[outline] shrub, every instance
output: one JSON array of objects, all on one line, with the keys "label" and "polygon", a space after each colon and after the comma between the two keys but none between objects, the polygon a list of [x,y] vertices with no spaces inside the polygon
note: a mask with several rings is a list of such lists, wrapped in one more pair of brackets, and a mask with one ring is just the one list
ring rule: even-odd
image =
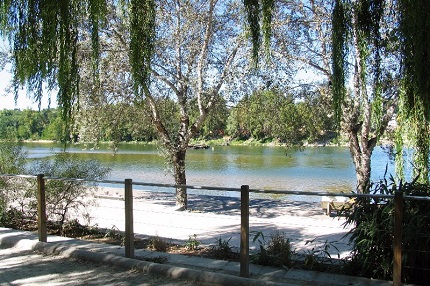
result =
[{"label": "shrub", "polygon": [[262,265],[270,266],[287,267],[291,266],[291,257],[292,253],[289,239],[284,235],[286,234],[279,231],[270,234],[270,240],[266,243],[263,232],[257,232],[253,238],[253,242],[258,241],[259,243],[259,250],[256,254],[251,257],[251,262]]},{"label": "shrub", "polygon": [[158,236],[154,236],[156,237],[152,237],[150,241],[150,245],[151,249],[152,249],[159,252],[167,252],[169,245],[169,244],[160,237]]},{"label": "shrub", "polygon": [[[388,280],[392,279],[393,259],[393,245],[394,203],[393,199],[373,199],[361,197],[356,199],[351,212],[346,214],[347,218],[345,225],[353,225],[349,233],[352,246],[352,251],[350,260],[346,267],[347,272],[355,275]],[[405,199],[403,206],[402,243],[403,247],[402,258],[402,270],[403,280],[408,283],[415,283],[419,284],[427,282],[430,274],[430,203],[426,201]],[[371,187],[371,194],[394,195],[396,191],[401,191],[404,195],[413,196],[428,197],[430,193],[429,185],[419,184],[415,182],[396,185],[392,177],[389,184],[385,179]]]},{"label": "shrub", "polygon": [[122,233],[119,229],[119,228],[114,225],[109,229],[107,230],[104,236],[104,238],[108,238],[116,240],[119,240],[123,241],[125,239]]},{"label": "shrub", "polygon": [[44,174],[45,176],[57,178],[75,178],[80,179],[93,180],[93,182],[87,182],[76,180],[71,181],[50,179],[46,181],[45,190],[46,188],[46,207],[48,219],[59,222],[60,233],[63,229],[63,225],[68,218],[70,211],[82,212],[86,206],[91,204],[91,202],[83,199],[88,192],[94,191],[97,187],[95,180],[101,180],[108,174],[110,170],[101,166],[99,162],[95,160],[82,160],[76,155],[68,153],[59,153],[52,159],[49,158],[39,161],[34,168],[33,173],[38,174]]},{"label": "shrub", "polygon": [[195,233],[193,236],[189,236],[189,238],[187,242],[185,244],[185,248],[187,248],[189,250],[197,250],[199,247],[201,243],[198,239],[197,241],[197,236]]},{"label": "shrub", "polygon": [[228,259],[237,258],[239,254],[237,252],[233,251],[233,247],[229,245],[230,237],[228,240],[224,240],[220,237],[221,238],[216,239],[216,244],[211,247],[212,252],[214,256],[214,258],[219,259],[227,260]]},{"label": "shrub", "polygon": [[337,258],[340,258],[339,250],[336,245],[337,241],[330,242],[326,239],[323,244],[317,243],[315,238],[311,240],[309,240],[304,244],[309,245],[307,244],[313,245],[311,249],[305,251],[304,267],[309,270],[324,271],[337,269],[340,270],[339,264],[336,265],[333,260],[329,251],[333,247],[337,252]]},{"label": "shrub", "polygon": [[[35,190],[32,186],[32,181],[29,179],[14,177],[0,177],[0,225],[21,229],[27,224],[29,220],[35,219],[36,211],[36,201]],[[23,150],[21,145],[9,142],[0,142],[0,174],[26,174],[26,158],[27,154]]]}]

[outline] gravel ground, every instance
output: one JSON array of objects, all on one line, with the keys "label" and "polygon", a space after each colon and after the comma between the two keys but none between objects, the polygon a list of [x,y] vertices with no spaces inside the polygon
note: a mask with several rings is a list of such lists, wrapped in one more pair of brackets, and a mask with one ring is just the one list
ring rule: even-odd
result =
[{"label": "gravel ground", "polygon": [[162,285],[166,286],[171,285],[203,285],[185,281],[173,280],[166,277],[160,277],[143,273],[138,271],[131,271],[116,267],[82,261],[51,255],[46,256],[33,251],[25,250],[14,247],[0,249],[0,285]]}]

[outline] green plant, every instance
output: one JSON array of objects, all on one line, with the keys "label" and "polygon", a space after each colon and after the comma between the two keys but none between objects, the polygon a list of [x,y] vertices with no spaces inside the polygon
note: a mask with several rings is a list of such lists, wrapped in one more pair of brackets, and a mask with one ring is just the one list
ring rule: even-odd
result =
[{"label": "green plant", "polygon": [[253,240],[254,244],[257,240],[259,244],[259,251],[255,254],[251,256],[251,262],[262,265],[273,266],[287,267],[291,266],[291,258],[292,254],[290,242],[283,232],[278,231],[271,233],[269,241],[266,243],[264,235],[261,231],[255,232]]},{"label": "green plant", "polygon": [[[347,218],[345,225],[352,225],[349,235],[352,248],[350,260],[344,269],[349,273],[362,276],[388,280],[392,279],[393,259],[394,199],[378,199],[359,197],[355,202],[351,214],[346,214]],[[403,249],[402,258],[402,273],[404,282],[422,284],[428,283],[428,265],[430,265],[430,205],[428,201],[405,199],[403,203],[402,244]],[[396,184],[392,177],[389,182],[385,179],[371,186],[371,193],[381,195],[393,195],[397,192],[402,192],[406,196],[428,197],[430,193],[430,186],[426,184],[420,184],[416,182]]]},{"label": "green plant", "polygon": [[[35,192],[31,185],[29,179],[13,177],[2,177],[0,179],[0,224],[4,226],[17,228],[20,229],[25,222],[33,219],[37,209],[35,207]],[[23,150],[21,145],[9,142],[0,142],[0,174],[27,174],[25,166],[27,161],[27,153]]]},{"label": "green plant", "polygon": [[48,219],[53,220],[59,223],[59,228],[62,232],[64,222],[66,222],[71,211],[78,211],[83,212],[87,206],[92,203],[86,196],[88,192],[94,191],[97,187],[96,180],[101,180],[110,172],[109,168],[102,167],[98,161],[94,160],[81,160],[77,155],[64,152],[56,154],[53,160],[51,158],[39,161],[32,172],[36,174],[43,174],[48,177],[73,178],[92,180],[89,182],[85,182],[81,180],[46,180],[46,207]]},{"label": "green plant", "polygon": [[161,237],[157,236],[150,238],[150,245],[151,249],[152,249],[159,252],[165,252],[168,250],[169,244],[162,239]]},{"label": "green plant", "polygon": [[327,240],[322,244],[315,245],[315,239],[306,241],[305,245],[314,244],[313,248],[306,251],[304,263],[306,269],[313,270],[321,271],[326,270],[328,265],[333,265],[333,261],[330,252],[329,253],[330,248],[334,248],[338,252],[337,256],[340,258],[339,250],[335,244],[337,241],[330,242]]},{"label": "green plant", "polygon": [[212,254],[213,252],[215,258],[218,259],[229,259],[234,258],[238,256],[238,252],[233,251],[233,247],[229,245],[231,238],[227,239],[229,240],[224,240],[220,237],[221,238],[216,239],[216,244],[212,246]]},{"label": "green plant", "polygon": [[23,212],[22,212],[16,208],[12,207],[9,208],[1,210],[0,217],[0,226],[17,229],[25,229],[24,224],[25,220],[25,216]]},{"label": "green plant", "polygon": [[199,247],[201,243],[201,242],[197,240],[197,236],[195,233],[193,236],[189,236],[189,238],[187,242],[185,243],[185,247],[189,250],[197,250]]},{"label": "green plant", "polygon": [[290,266],[291,264],[291,247],[289,239],[286,237],[285,233],[279,232],[281,231],[275,231],[277,232],[271,234],[271,239],[269,240],[267,248],[268,252],[276,256],[278,258],[277,259],[276,263],[281,266]]},{"label": "green plant", "polygon": [[88,227],[81,224],[79,222],[76,218],[72,220],[68,221],[63,224],[61,232],[63,236],[70,237],[78,237],[83,236],[88,234]]}]

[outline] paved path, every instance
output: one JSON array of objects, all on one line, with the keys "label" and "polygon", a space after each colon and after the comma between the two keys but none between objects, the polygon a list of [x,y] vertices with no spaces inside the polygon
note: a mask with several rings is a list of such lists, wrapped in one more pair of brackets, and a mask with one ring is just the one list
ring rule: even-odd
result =
[{"label": "paved path", "polygon": [[0,285],[125,285],[189,285],[189,286],[197,284],[185,281],[175,280],[165,277],[121,268],[100,263],[89,262],[84,260],[67,258],[61,256],[49,254],[48,255],[23,248],[15,247],[9,247],[5,248],[0,248]]}]

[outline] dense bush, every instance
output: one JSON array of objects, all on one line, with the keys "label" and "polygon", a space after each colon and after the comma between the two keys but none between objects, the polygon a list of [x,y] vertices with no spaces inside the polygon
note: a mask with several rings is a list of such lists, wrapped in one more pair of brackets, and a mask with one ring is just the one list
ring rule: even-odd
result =
[{"label": "dense bush", "polygon": [[[14,225],[22,225],[27,220],[34,218],[36,213],[36,209],[34,202],[31,198],[34,197],[32,193],[31,183],[28,179],[13,177],[0,177],[0,224],[4,226],[10,227]],[[22,146],[11,143],[4,142],[0,142],[0,174],[22,174],[26,173],[25,169],[26,163],[26,152],[23,151]],[[32,212],[26,211],[28,206],[32,206],[33,210]]]},{"label": "dense bush", "polygon": [[[352,245],[352,254],[346,270],[350,274],[382,279],[391,280],[393,273],[393,237],[394,215],[394,200],[388,199],[357,198],[350,214],[345,214],[347,218],[346,225],[351,225],[350,238]],[[405,199],[403,206],[402,243],[403,247],[402,258],[402,277],[405,283],[427,284],[430,274],[430,201],[416,200]],[[428,197],[430,193],[430,186],[421,184],[415,182],[396,185],[392,178],[390,182],[383,180],[371,187],[371,194],[394,195],[396,191],[401,191],[406,196]]]},{"label": "dense bush", "polygon": [[[96,182],[87,182],[76,180],[71,181],[61,180],[51,180],[46,181],[45,187],[46,189],[46,208],[48,218],[58,222],[61,232],[64,223],[68,218],[70,211],[75,211],[82,212],[90,202],[84,199],[88,192],[92,192],[97,186]],[[94,160],[83,161],[77,155],[65,152],[56,154],[54,159],[49,158],[39,161],[31,172],[35,174],[43,174],[48,177],[61,178],[74,178],[90,180],[100,180],[106,177],[110,170],[108,168],[102,167],[98,161]]]},{"label": "dense bush", "polygon": [[[59,153],[52,158],[50,157],[41,160],[35,164],[31,170],[26,170],[26,154],[19,145],[15,145],[11,143],[0,143],[0,174],[43,174],[47,177],[64,178],[75,178],[91,180],[99,180],[104,178],[109,172],[108,168],[101,167],[100,163],[94,160],[82,161],[76,155],[67,153]],[[37,198],[36,200],[37,183],[34,178],[0,177],[0,225],[8,227],[32,229],[31,222],[36,221],[37,209]],[[91,203],[86,195],[89,192],[93,191],[97,186],[96,182],[87,182],[76,180],[71,181],[48,179],[45,184],[46,194],[46,208],[48,220],[55,222],[54,226],[58,227],[58,232],[62,233],[63,226],[72,211],[79,215],[85,215],[85,208]]]}]

